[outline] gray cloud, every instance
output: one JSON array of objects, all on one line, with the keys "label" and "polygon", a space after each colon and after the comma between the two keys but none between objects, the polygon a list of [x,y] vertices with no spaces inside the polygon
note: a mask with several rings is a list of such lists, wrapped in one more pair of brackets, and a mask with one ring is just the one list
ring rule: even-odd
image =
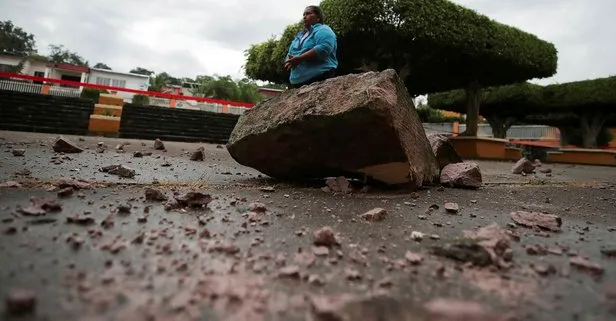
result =
[{"label": "gray cloud", "polygon": [[[242,77],[243,51],[253,43],[262,41],[275,34],[280,34],[286,25],[298,21],[305,6],[314,3],[301,0],[256,1],[248,0],[185,0],[180,2],[169,0],[88,0],[56,0],[52,2],[41,0],[9,0],[4,2],[1,20],[9,19],[36,36],[39,51],[46,54],[48,44],[62,44],[86,58],[90,63],[103,62],[121,72],[139,66],[160,72],[165,71],[177,76],[193,77],[200,74],[229,74],[235,77]],[[611,41],[616,24],[612,16],[616,9],[616,0],[453,0],[455,2],[484,14],[500,22],[520,28],[555,44],[559,52],[559,66],[557,76],[535,81],[544,84],[616,75],[616,42]]]}]

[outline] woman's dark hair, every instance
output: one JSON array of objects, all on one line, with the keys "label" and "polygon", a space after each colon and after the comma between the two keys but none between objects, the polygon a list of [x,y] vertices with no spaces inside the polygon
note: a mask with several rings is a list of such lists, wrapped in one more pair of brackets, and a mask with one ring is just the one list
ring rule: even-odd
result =
[{"label": "woman's dark hair", "polygon": [[319,6],[311,5],[309,6],[307,6],[306,9],[309,9],[315,13],[318,18],[318,22],[321,23],[323,23],[325,18],[325,16],[322,10]]}]

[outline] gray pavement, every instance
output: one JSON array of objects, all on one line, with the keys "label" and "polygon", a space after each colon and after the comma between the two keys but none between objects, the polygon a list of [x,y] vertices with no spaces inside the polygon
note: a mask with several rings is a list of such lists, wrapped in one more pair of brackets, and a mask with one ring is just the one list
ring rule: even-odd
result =
[{"label": "gray pavement", "polygon": [[[517,320],[612,320],[616,315],[609,313],[616,303],[607,299],[605,293],[616,285],[616,261],[605,255],[616,251],[616,173],[616,168],[545,164],[553,170],[553,177],[511,175],[509,162],[479,162],[486,186],[479,190],[429,189],[413,193],[402,190],[376,190],[341,195],[322,192],[320,184],[300,185],[275,181],[234,162],[224,148],[206,144],[166,143],[167,152],[153,151],[153,141],[124,140],[95,137],[66,137],[89,149],[55,165],[51,145],[56,135],[0,132],[0,182],[18,181],[23,187],[0,187],[0,297],[7,298],[15,288],[34,291],[37,302],[35,313],[18,318],[2,309],[7,320],[305,320],[314,297],[348,294],[358,296],[382,292],[396,300],[388,305],[375,299],[345,311],[349,320],[395,320],[433,320],[422,315],[422,304],[437,298],[462,299],[481,303],[501,315],[515,316]],[[508,269],[474,267],[431,254],[430,248],[451,242],[467,231],[494,223],[520,236],[519,242],[512,241],[513,266]],[[60,178],[88,179],[94,186],[58,200],[62,210],[39,216],[22,215],[33,199],[58,197],[54,184]],[[207,208],[166,210],[162,202],[144,200],[145,188],[156,188],[170,198],[195,190],[214,197]],[[540,231],[512,225],[510,211],[540,211],[561,216],[563,223],[561,232]],[[313,245],[313,231],[327,225],[337,233],[339,244],[326,251]],[[100,166],[123,164],[137,170],[136,179],[123,179],[97,171]],[[578,269],[569,262],[580,255],[601,266],[603,274]],[[378,206],[389,213],[383,221],[365,222],[359,215]],[[205,162],[189,161],[189,154],[201,145],[205,148]],[[443,208],[446,202],[455,202],[461,207],[458,214],[447,214]],[[134,159],[133,151],[151,151],[154,155]],[[11,148],[25,148],[24,158],[11,155]],[[99,140],[110,148],[102,154],[95,151]],[[117,153],[114,146],[128,142],[125,153]],[[264,213],[249,210],[260,203],[267,209]],[[423,259],[418,265],[407,253],[419,254]],[[414,231],[426,234],[421,242],[416,240]],[[534,254],[544,246],[551,252]],[[66,220],[77,216],[81,224]],[[22,176],[24,168],[32,174]]]}]

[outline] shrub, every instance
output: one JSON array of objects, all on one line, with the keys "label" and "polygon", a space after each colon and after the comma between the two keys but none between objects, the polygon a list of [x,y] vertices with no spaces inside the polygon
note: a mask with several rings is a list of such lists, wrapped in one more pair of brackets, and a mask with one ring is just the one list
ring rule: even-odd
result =
[{"label": "shrub", "polygon": [[132,103],[136,105],[146,106],[149,105],[149,96],[145,95],[137,94],[135,95],[134,95],[132,99]]},{"label": "shrub", "polygon": [[101,93],[106,94],[108,93],[108,91],[103,89],[92,88],[84,87],[80,95],[83,98],[92,99],[95,103],[99,101],[99,97]]}]

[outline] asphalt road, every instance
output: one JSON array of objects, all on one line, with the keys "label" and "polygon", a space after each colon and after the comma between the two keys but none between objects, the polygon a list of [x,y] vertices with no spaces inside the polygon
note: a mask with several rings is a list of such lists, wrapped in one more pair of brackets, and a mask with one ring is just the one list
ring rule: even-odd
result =
[{"label": "asphalt road", "polygon": [[[426,312],[426,303],[440,299],[472,301],[509,320],[612,320],[616,299],[606,295],[616,284],[616,225],[616,168],[544,164],[553,170],[553,177],[510,175],[511,163],[479,162],[486,186],[476,191],[434,188],[413,193],[402,190],[357,189],[348,194],[333,194],[322,191],[323,182],[301,185],[275,181],[233,161],[224,148],[205,144],[165,143],[166,151],[153,150],[153,142],[89,137],[68,137],[87,150],[78,154],[56,155],[51,148],[54,135],[0,132],[0,182],[7,186],[0,188],[0,294],[6,301],[2,311],[4,320],[304,320],[327,320],[327,304],[341,320],[437,320]],[[511,267],[481,267],[433,254],[433,248],[457,243],[464,232],[495,224],[515,235],[510,242]],[[543,212],[560,216],[563,224],[558,232],[516,226],[509,213],[517,211]],[[170,200],[193,190],[213,198],[206,207],[193,208],[144,199],[147,188],[159,190]],[[91,184],[64,197],[58,196],[60,178],[85,179]],[[327,247],[314,245],[313,231],[326,226],[332,227],[338,243]],[[123,164],[136,170],[135,179],[120,178],[97,170],[111,164]],[[367,221],[360,215],[377,207],[388,212],[382,221]],[[15,299],[15,292],[20,289],[31,292],[24,297],[36,300],[36,306]],[[189,155],[200,146],[204,146],[205,161],[189,161]],[[31,313],[19,317],[7,310],[19,304]],[[452,215],[443,209],[448,202],[457,203],[460,211]],[[334,305],[338,296],[351,298],[346,306]],[[152,151],[152,156],[133,158],[134,151]],[[102,154],[96,151],[99,140],[109,147]],[[581,256],[587,259],[585,269],[574,264]],[[12,149],[25,149],[25,156],[12,156]],[[116,152],[115,146],[126,142],[123,153]],[[461,313],[454,303],[446,307]]]}]

